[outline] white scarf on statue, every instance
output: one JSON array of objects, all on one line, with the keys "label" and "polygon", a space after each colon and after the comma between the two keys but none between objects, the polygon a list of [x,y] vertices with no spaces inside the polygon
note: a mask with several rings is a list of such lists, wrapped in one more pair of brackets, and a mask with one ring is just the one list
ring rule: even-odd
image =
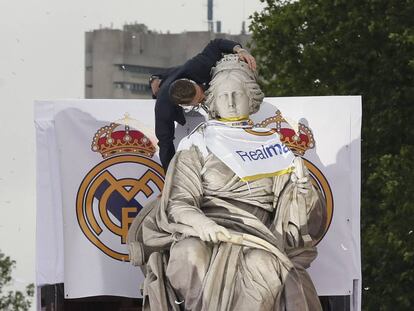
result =
[{"label": "white scarf on statue", "polygon": [[265,128],[255,128],[247,127],[241,123],[230,126],[226,122],[210,121],[203,124],[191,134],[181,141],[178,150],[188,149],[193,145],[197,146],[204,156],[210,151],[229,167],[232,171],[244,181],[250,181],[262,178],[280,175],[291,172],[294,155],[287,146],[282,143],[277,132],[271,129]]}]

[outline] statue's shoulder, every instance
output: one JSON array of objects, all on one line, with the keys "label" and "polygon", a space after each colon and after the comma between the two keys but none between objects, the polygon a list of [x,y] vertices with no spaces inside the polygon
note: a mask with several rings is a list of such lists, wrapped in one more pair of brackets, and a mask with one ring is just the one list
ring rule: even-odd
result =
[{"label": "statue's shoulder", "polygon": [[207,122],[202,122],[204,123],[199,124],[189,135],[183,138],[180,142],[178,146],[177,151],[189,150],[194,146],[198,147],[199,150],[205,158],[208,154],[208,151],[205,143],[204,136],[204,131],[207,125]]}]

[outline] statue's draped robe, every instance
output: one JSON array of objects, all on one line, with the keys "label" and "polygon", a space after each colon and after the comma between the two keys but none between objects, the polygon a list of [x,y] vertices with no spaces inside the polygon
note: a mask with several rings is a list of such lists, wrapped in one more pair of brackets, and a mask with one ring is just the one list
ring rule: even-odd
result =
[{"label": "statue's draped robe", "polygon": [[[288,174],[270,178],[264,178],[247,183],[242,181],[227,166],[211,153],[204,157],[196,146],[178,152],[170,164],[161,199],[157,201],[138,229],[132,227],[129,234],[141,242],[146,274],[143,291],[144,299],[144,310],[207,310],[211,311],[232,310],[321,310],[317,294],[306,269],[316,256],[316,248],[312,246],[312,241],[320,237],[323,232],[325,217],[324,199],[314,187],[305,194],[300,193]],[[203,214],[228,229],[234,238],[231,242],[220,242],[216,244],[200,240],[191,226],[177,222],[178,214],[191,211]]]}]

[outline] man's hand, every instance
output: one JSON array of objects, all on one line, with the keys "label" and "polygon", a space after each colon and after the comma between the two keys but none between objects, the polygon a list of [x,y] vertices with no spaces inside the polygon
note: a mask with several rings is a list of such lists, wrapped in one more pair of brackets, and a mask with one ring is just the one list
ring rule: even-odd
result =
[{"label": "man's hand", "polygon": [[250,69],[254,71],[256,70],[256,62],[254,57],[246,50],[242,48],[238,45],[236,45],[233,49],[236,54],[238,55],[239,59],[247,63]]},{"label": "man's hand", "polygon": [[242,49],[237,53],[240,59],[241,60],[246,62],[251,70],[255,71],[256,69],[256,63],[255,59],[250,53],[243,49]]},{"label": "man's hand", "polygon": [[155,79],[152,79],[150,83],[152,94],[156,97],[158,93],[160,87],[161,79],[157,78],[153,78]]}]

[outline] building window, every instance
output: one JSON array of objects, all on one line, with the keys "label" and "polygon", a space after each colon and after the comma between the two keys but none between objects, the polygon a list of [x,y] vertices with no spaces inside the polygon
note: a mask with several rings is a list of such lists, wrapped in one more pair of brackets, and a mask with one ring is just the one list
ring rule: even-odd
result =
[{"label": "building window", "polygon": [[120,64],[116,66],[118,66],[119,70],[123,71],[132,72],[130,73],[150,74],[157,73],[163,70],[164,70],[164,68],[154,67],[145,66],[129,65],[124,64]]},{"label": "building window", "polygon": [[121,82],[114,82],[115,88],[118,89],[125,89],[130,91],[133,93],[148,93],[150,92],[150,88],[148,84],[137,83]]},{"label": "building window", "polygon": [[123,83],[121,82],[114,82],[115,88],[118,89],[123,89]]}]

